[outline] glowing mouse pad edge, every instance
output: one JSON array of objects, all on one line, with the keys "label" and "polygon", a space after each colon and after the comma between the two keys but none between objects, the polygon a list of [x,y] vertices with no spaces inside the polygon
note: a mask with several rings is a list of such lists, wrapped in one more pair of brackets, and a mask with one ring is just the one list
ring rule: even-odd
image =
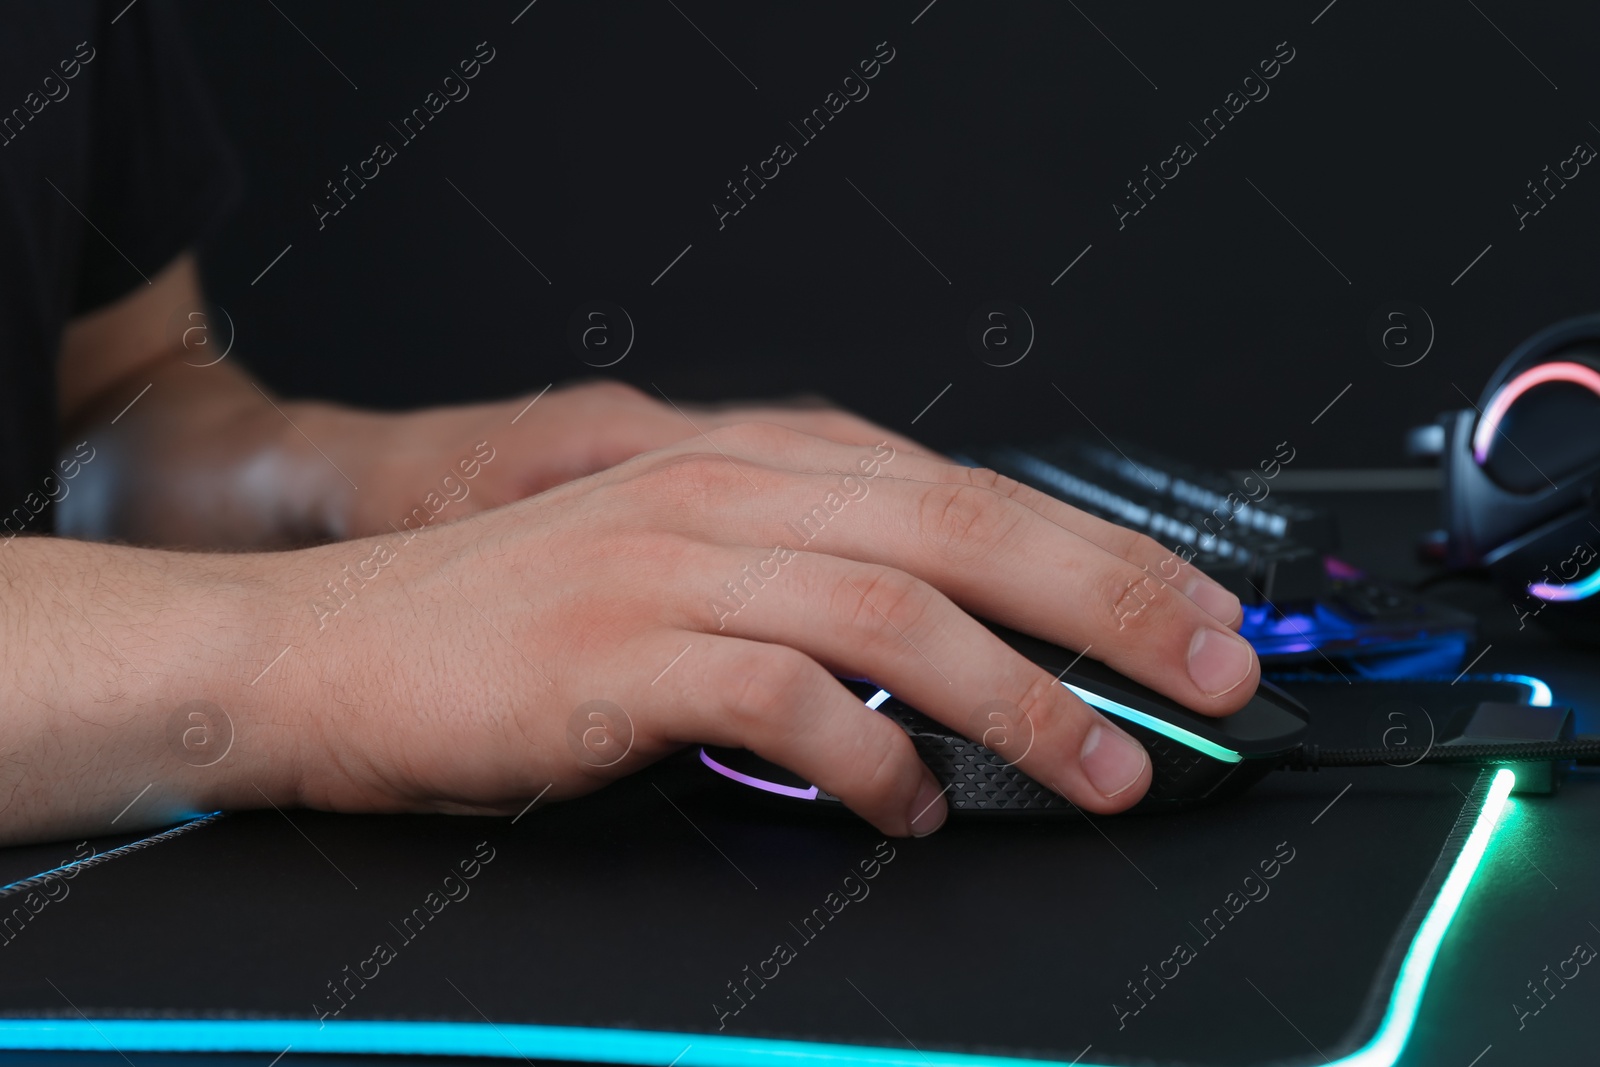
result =
[{"label": "glowing mouse pad edge", "polygon": [[[769,1064],[853,1064],[880,1067],[1020,1067],[1065,1061],[696,1033],[551,1026],[520,1023],[431,1022],[395,1020],[156,1019],[88,1018],[0,1018],[0,1048],[19,1050],[88,1050],[112,1052],[280,1052],[290,1045],[299,1052],[462,1055],[508,1058],[540,1057],[588,1062],[681,1065],[685,1067],[758,1067]],[[1371,1015],[1379,1018],[1373,1034],[1362,1046],[1330,1062],[1343,1067],[1392,1067],[1406,1046],[1443,938],[1482,862],[1515,780],[1512,771],[1503,768],[1481,777],[1386,959],[1384,972],[1394,974],[1385,998],[1373,1003],[1355,1029],[1362,1030]],[[1460,850],[1449,859],[1450,845],[1468,825]],[[1077,1067],[1095,1067],[1095,1061],[1079,1061]]]}]

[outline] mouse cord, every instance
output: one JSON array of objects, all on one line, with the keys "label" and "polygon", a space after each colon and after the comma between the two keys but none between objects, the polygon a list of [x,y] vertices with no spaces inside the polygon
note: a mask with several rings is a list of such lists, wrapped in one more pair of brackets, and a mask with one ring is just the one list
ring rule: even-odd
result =
[{"label": "mouse cord", "polygon": [[1406,766],[1418,763],[1449,763],[1490,764],[1574,760],[1587,764],[1600,763],[1600,737],[1584,736],[1573,740],[1512,743],[1451,744],[1425,747],[1365,748],[1337,749],[1308,744],[1287,753],[1280,765],[1281,769],[1314,771],[1324,767],[1380,766]]}]

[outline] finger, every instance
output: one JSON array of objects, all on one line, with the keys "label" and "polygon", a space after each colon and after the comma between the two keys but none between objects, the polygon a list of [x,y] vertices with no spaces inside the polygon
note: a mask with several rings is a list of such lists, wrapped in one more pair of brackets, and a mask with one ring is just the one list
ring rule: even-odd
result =
[{"label": "finger", "polygon": [[[1007,497],[1144,570],[1151,580],[1173,587],[1218,620],[1236,631],[1243,620],[1242,601],[1188,561],[1194,550],[1180,554],[1145,535],[1091,515],[1020,482],[989,469],[963,466],[939,457],[912,453],[898,456],[883,472],[892,477],[976,485]],[[820,443],[798,439],[770,442],[769,448],[830,470],[853,471],[860,458],[859,450],[847,446],[877,444],[885,438],[870,438],[870,434],[843,446],[841,436]],[[869,432],[887,433],[864,423]]]},{"label": "finger", "polygon": [[690,647],[673,671],[649,688],[658,690],[646,701],[663,709],[651,712],[671,740],[743,747],[790,770],[838,798],[881,831],[898,836],[924,836],[943,824],[949,811],[942,790],[904,732],[886,717],[866,707],[818,663],[791,647],[728,637],[685,634]]},{"label": "finger", "polygon": [[[740,608],[717,619],[723,633],[759,641],[789,643],[836,673],[869,677],[911,705],[970,738],[990,743],[1005,759],[1088,810],[1105,813],[1122,810],[1137,802],[1147,790],[1153,769],[1140,744],[978,623],[932,586],[900,570],[802,552],[787,563],[781,576],[755,591]],[[988,712],[999,706],[1019,734],[1002,745],[991,740]],[[739,557],[738,550],[728,550],[730,567]]]},{"label": "finger", "polygon": [[1189,561],[1195,549],[1180,553],[1146,535],[1089,514],[1007,476],[990,469],[940,463],[922,456],[908,456],[905,464],[898,467],[891,476],[978,486],[1009,498],[1143,570],[1152,579],[1179,591],[1224,625],[1237,630],[1243,619],[1242,601]]},{"label": "finger", "polygon": [[[939,588],[971,612],[1072,648],[1090,650],[1094,657],[1196,710],[1221,715],[1244,705],[1259,678],[1259,665],[1248,643],[1188,599],[1139,568],[1000,493],[971,484],[772,471],[724,454],[679,461],[696,493],[736,502],[715,512],[684,508],[679,519],[708,541],[784,546],[901,568]],[[763,577],[776,572],[769,549],[749,560]],[[724,448],[740,435],[721,430]]]}]

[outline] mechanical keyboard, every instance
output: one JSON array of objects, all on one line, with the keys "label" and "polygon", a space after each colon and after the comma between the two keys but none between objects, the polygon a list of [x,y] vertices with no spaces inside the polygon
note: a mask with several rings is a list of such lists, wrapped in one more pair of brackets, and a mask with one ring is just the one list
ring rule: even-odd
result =
[{"label": "mechanical keyboard", "polygon": [[1080,439],[1061,439],[1026,448],[1006,445],[968,449],[956,457],[963,463],[992,468],[1088,513],[1145,533],[1175,551],[1181,547],[1192,563],[1241,598],[1246,610],[1242,631],[1266,664],[1352,667],[1363,676],[1389,677],[1404,673],[1451,670],[1458,665],[1476,636],[1473,616],[1428,601],[1403,588],[1368,577],[1332,554],[1338,546],[1337,523],[1329,511],[1280,496],[1264,475],[1237,479],[1135,448],[1126,450]]}]

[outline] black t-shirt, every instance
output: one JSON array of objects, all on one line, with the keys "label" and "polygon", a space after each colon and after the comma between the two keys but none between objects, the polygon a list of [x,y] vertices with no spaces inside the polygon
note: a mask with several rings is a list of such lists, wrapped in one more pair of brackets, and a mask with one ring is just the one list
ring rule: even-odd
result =
[{"label": "black t-shirt", "polygon": [[216,225],[237,191],[239,167],[226,146],[171,11],[158,0],[101,3],[54,1],[0,5],[0,519],[11,517],[5,531],[49,532],[55,511],[47,502],[63,471],[57,465],[56,358],[64,324],[71,318],[116,301],[154,276]]}]

